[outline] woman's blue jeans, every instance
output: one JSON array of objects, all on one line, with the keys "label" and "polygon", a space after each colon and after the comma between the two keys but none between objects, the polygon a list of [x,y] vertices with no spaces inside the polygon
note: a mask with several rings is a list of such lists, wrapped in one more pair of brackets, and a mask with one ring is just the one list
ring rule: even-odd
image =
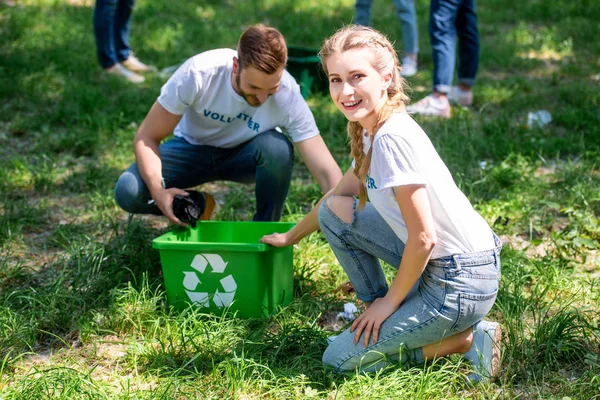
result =
[{"label": "woman's blue jeans", "polygon": [[[362,338],[357,344],[353,343],[354,334],[346,330],[333,340],[323,355],[323,363],[338,372],[371,372],[390,365],[411,361],[422,362],[422,347],[466,330],[485,317],[493,305],[497,295],[500,276],[500,241],[495,235],[496,247],[487,251],[449,256],[429,261],[422,275],[400,307],[381,325],[377,345],[372,343],[364,349]],[[356,210],[356,200],[352,223],[346,223],[330,209],[326,202],[319,208],[319,221],[321,229],[341,265],[349,277],[358,298],[368,303],[386,295],[388,286],[380,263],[380,259],[398,269],[404,250],[404,244],[370,203],[362,210]]]},{"label": "woman's blue jeans", "polygon": [[451,88],[454,76],[456,57],[456,43],[458,37],[458,55],[459,59],[458,70],[458,82],[470,86],[474,86],[479,60],[479,39],[475,6],[475,0],[431,0],[429,28],[434,67],[433,76],[433,90],[442,93],[448,93]]},{"label": "woman's blue jeans", "polygon": [[[281,217],[283,206],[289,190],[293,165],[293,146],[285,135],[275,130],[261,133],[249,141],[231,149],[190,144],[184,138],[176,137],[160,145],[159,149],[162,166],[163,184],[166,189],[174,187],[182,189],[191,188],[204,183],[221,180],[243,183],[255,183],[256,211],[253,220],[258,221],[278,221]],[[148,188],[141,177],[135,162],[120,176],[115,189],[115,199],[119,206],[127,212],[161,215],[159,208],[152,201]]]},{"label": "woman's blue jeans", "polygon": [[135,0],[96,0],[93,19],[98,58],[102,67],[106,69],[128,58],[130,53],[129,40],[129,36],[131,16],[135,4]]},{"label": "woman's blue jeans", "polygon": [[[414,0],[393,0],[395,6],[397,11],[397,16],[401,24],[402,36],[406,53],[410,54],[419,52],[419,42],[417,18],[415,9]],[[355,24],[366,26],[371,26],[372,20],[372,10],[373,0],[356,0],[355,7]]]}]

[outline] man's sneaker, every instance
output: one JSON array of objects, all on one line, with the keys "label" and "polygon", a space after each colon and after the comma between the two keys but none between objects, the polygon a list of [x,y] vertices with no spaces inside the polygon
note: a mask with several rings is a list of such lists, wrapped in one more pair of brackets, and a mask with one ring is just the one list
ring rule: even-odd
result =
[{"label": "man's sneaker", "polygon": [[124,78],[130,82],[138,84],[145,81],[144,77],[134,72],[129,70],[119,63],[118,63],[105,70],[107,73],[113,75],[118,76]]},{"label": "man's sneaker", "polygon": [[402,60],[401,65],[402,67],[401,71],[401,75],[405,77],[410,77],[414,76],[417,72],[417,62],[411,58],[409,57],[404,57]]},{"label": "man's sneaker", "polygon": [[416,103],[406,107],[407,112],[411,114],[417,114],[429,116],[435,116],[445,118],[450,118],[451,110],[450,104],[447,98],[437,98],[432,95],[429,95]]},{"label": "man's sneaker", "polygon": [[463,91],[457,86],[453,86],[448,94],[448,99],[451,104],[455,104],[463,106],[468,106],[472,105],[473,101],[473,95],[472,90]]},{"label": "man's sneaker", "polygon": [[123,66],[132,71],[140,73],[149,72],[156,72],[157,68],[151,65],[147,65],[142,62],[132,53],[130,53],[129,57],[125,60],[121,62]]},{"label": "man's sneaker", "polygon": [[500,351],[501,329],[499,323],[482,320],[473,326],[473,341],[470,349],[464,355],[479,372],[475,374],[470,374],[467,378],[469,382],[474,383],[495,376],[500,366]]},{"label": "man's sneaker", "polygon": [[210,220],[219,212],[220,206],[218,202],[216,202],[213,196],[206,192],[201,192],[204,196],[205,204],[205,208],[203,214],[199,218],[199,220]]}]

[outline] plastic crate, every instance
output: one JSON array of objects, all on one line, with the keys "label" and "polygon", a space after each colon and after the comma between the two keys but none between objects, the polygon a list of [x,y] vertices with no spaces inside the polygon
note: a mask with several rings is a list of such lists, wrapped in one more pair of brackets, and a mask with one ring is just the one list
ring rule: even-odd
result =
[{"label": "plastic crate", "polygon": [[313,93],[317,92],[328,93],[329,89],[329,81],[325,73],[322,68],[318,54],[318,50],[314,49],[296,46],[288,46],[288,60],[286,69],[296,80],[300,86],[302,96],[306,99]]},{"label": "plastic crate", "polygon": [[176,229],[153,240],[153,247],[159,250],[167,298],[170,305],[177,309],[184,309],[191,304],[213,313],[221,313],[225,308],[241,317],[259,317],[266,316],[276,311],[277,307],[289,304],[293,295],[293,246],[278,248],[258,242],[262,236],[276,232],[281,233],[286,232],[293,227],[294,223],[270,222],[242,222],[200,221],[195,228]]}]

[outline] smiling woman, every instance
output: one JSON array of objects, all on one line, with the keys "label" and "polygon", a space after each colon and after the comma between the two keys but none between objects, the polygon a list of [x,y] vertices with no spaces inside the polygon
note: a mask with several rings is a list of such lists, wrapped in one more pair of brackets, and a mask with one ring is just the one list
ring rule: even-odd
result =
[{"label": "smiling woman", "polygon": [[[367,305],[365,312],[357,318],[350,328],[332,340],[323,357],[323,362],[338,372],[355,371],[374,371],[396,363],[419,362],[440,356],[461,353],[480,370],[469,376],[470,381],[494,376],[498,368],[500,329],[498,324],[482,320],[495,302],[500,275],[500,241],[455,184],[448,170],[424,132],[405,111],[406,96],[396,53],[387,38],[373,29],[348,25],[326,40],[320,53],[323,66],[329,77],[331,99],[347,119],[354,163],[334,190],[333,195],[322,203],[319,210],[320,227],[349,278],[359,299]],[[399,269],[389,289],[380,264],[380,259]]]}]

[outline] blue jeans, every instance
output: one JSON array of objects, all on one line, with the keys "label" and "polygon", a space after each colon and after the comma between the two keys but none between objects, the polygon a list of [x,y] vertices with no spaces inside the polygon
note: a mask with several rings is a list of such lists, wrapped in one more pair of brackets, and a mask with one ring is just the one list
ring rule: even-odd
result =
[{"label": "blue jeans", "polygon": [[131,15],[135,4],[135,0],[96,0],[94,12],[94,30],[96,42],[98,59],[102,67],[106,69],[128,58],[130,53],[129,38]]},{"label": "blue jeans", "polygon": [[[495,237],[497,247],[483,252],[456,255],[430,260],[420,278],[399,308],[381,325],[377,345],[372,343],[364,349],[362,338],[357,345],[353,343],[354,334],[346,330],[333,340],[323,355],[323,363],[333,368],[335,372],[347,372],[352,371],[371,372],[390,365],[409,361],[422,362],[422,347],[466,330],[485,317],[491,308],[497,295],[500,276],[500,240]],[[356,210],[356,200],[353,221],[349,224],[340,219],[324,202],[319,209],[319,221],[321,229],[337,258],[347,274],[360,300],[370,302],[385,295],[389,289],[380,264],[380,259],[398,269],[404,250],[404,244],[370,203],[362,210]]]},{"label": "blue jeans", "polygon": [[[257,207],[253,221],[278,221],[281,217],[283,206],[289,190],[293,165],[293,146],[286,136],[279,132],[272,130],[261,133],[251,140],[231,149],[190,144],[184,138],[176,137],[160,145],[159,149],[162,166],[163,185],[166,189],[174,187],[184,189],[194,187],[203,183],[221,180],[245,183],[256,183],[255,192]],[[137,163],[134,162],[120,177],[115,187],[115,200],[120,207],[130,213],[163,214],[154,203],[148,204],[151,199],[149,191],[138,170]]]},{"label": "blue jeans", "polygon": [[[414,0],[393,0],[395,6],[397,11],[397,16],[401,23],[402,35],[406,53],[418,53],[419,49],[418,40],[419,42],[417,20]],[[373,0],[356,0],[355,7],[355,24],[366,26],[371,26],[372,18],[372,8]]]},{"label": "blue jeans", "polygon": [[469,86],[474,86],[479,60],[479,38],[477,24],[477,18],[475,10],[475,0],[431,0],[429,29],[432,48],[434,68],[433,75],[433,90],[443,93],[449,93],[454,76],[457,38],[459,43],[458,55],[459,59],[458,70],[458,81]]}]

